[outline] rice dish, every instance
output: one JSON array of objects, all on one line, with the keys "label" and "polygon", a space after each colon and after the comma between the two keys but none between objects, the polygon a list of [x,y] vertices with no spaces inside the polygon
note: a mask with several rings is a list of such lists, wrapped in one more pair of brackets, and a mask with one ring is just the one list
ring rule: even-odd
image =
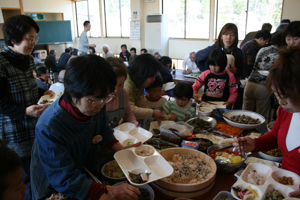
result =
[{"label": "rice dish", "polygon": [[199,183],[205,180],[212,174],[212,170],[210,165],[201,159],[192,155],[186,154],[174,154],[172,158],[169,162],[172,167],[174,168],[174,171],[172,175],[163,179],[165,181],[173,183],[186,184],[190,184]]},{"label": "rice dish", "polygon": [[256,170],[251,170],[253,171],[249,171],[247,177],[246,181],[249,183],[257,185],[262,185],[266,182],[265,181],[262,175],[258,174]]},{"label": "rice dish", "polygon": [[142,156],[150,156],[154,154],[154,149],[153,147],[145,146],[141,146],[137,148],[136,149],[135,151],[137,155]]}]

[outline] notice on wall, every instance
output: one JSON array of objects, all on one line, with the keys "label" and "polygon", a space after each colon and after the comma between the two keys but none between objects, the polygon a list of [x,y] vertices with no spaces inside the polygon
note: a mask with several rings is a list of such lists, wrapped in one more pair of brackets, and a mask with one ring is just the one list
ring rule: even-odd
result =
[{"label": "notice on wall", "polygon": [[130,26],[130,39],[137,40],[141,39],[140,38],[140,21],[131,21]]}]

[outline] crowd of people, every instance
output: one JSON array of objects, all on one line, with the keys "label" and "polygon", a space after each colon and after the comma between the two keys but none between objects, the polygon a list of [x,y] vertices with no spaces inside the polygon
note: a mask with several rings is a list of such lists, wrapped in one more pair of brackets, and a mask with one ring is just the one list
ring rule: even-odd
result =
[{"label": "crowd of people", "polygon": [[[31,54],[38,39],[39,28],[36,22],[26,15],[17,15],[6,20],[3,26],[5,46],[0,55],[0,80],[2,88],[0,95],[0,121],[1,125],[0,156],[1,161],[0,172],[0,199],[44,199],[55,193],[78,199],[88,198],[93,200],[101,198],[130,199],[138,199],[140,191],[128,184],[111,186],[94,182],[87,178],[84,168],[97,175],[99,147],[104,147],[112,152],[141,145],[139,143],[124,147],[113,135],[113,128],[125,121],[148,129],[151,122],[164,120],[185,121],[195,116],[195,108],[192,102],[213,101],[222,101],[228,109],[239,109],[239,105],[243,105],[243,109],[255,111],[265,116],[269,113],[270,99],[273,94],[279,102],[278,116],[272,131],[257,139],[247,137],[236,139],[234,145],[238,146],[239,141],[243,143],[243,148],[247,151],[264,151],[279,147],[283,153],[282,167],[300,175],[300,167],[296,161],[300,155],[300,135],[296,132],[299,128],[300,68],[300,21],[294,21],[277,30],[274,34],[270,33],[272,26],[264,24],[261,30],[247,35],[241,48],[238,48],[238,27],[232,23],[225,24],[221,30],[215,43],[198,51],[192,51],[185,57],[182,65],[183,73],[201,73],[193,85],[184,82],[174,83],[171,73],[172,59],[158,52],[150,54],[146,48],[142,48],[139,55],[133,46],[128,52],[126,44],[122,44],[118,59],[107,44],[103,45],[103,57],[95,55],[96,44],[89,44],[87,33],[91,27],[90,21],[84,22],[84,29],[80,36],[78,50],[69,46],[56,62],[56,50],[51,50],[44,63],[36,64]],[[36,104],[41,96],[46,95],[52,96],[54,93],[62,95],[49,106]],[[239,80],[249,78],[244,90],[239,83]],[[268,77],[261,74],[260,70],[269,71]],[[298,196],[300,191],[296,190],[290,196]],[[204,94],[199,96],[199,90],[204,87]],[[164,95],[171,96],[172,100],[165,99]],[[59,78],[54,84],[54,75]]]}]

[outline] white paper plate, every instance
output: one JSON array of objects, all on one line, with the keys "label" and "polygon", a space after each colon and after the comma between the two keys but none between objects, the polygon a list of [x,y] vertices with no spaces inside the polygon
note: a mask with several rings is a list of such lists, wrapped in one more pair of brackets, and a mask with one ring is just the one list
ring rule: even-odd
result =
[{"label": "white paper plate", "polygon": [[140,127],[136,127],[134,124],[130,123],[124,123],[114,128],[114,135],[119,142],[125,146],[128,146],[128,143],[132,143],[134,144],[139,142],[140,140],[142,143],[144,142],[151,138],[153,135],[152,133]]},{"label": "white paper plate", "polygon": [[[53,94],[55,95],[51,97],[48,95],[43,95],[39,100],[37,104],[40,105],[50,105],[59,98],[62,94]],[[46,102],[43,101],[48,101]]]},{"label": "white paper plate", "polygon": [[[164,159],[156,149],[154,153],[154,154],[150,156],[138,156],[135,152],[136,147],[132,147],[134,148],[131,148],[119,151],[114,154],[114,157],[117,162],[130,183],[133,185],[144,185],[149,183],[160,179],[171,175],[174,171],[172,166]],[[132,182],[129,176],[129,171],[136,174],[144,172],[151,173],[148,182],[140,184],[139,184]]]},{"label": "white paper plate", "polygon": [[268,76],[269,72],[268,70],[258,70],[259,73],[264,76]]}]

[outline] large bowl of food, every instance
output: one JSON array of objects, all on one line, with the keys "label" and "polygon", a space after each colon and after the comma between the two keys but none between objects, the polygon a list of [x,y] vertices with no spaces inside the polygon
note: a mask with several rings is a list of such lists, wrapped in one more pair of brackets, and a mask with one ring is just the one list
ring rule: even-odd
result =
[{"label": "large bowl of food", "polygon": [[259,126],[265,122],[265,118],[261,115],[257,113],[251,111],[243,110],[232,110],[225,112],[223,115],[224,120],[230,125],[233,126],[240,128],[244,130],[248,130],[257,128]]},{"label": "large bowl of food", "polygon": [[101,171],[102,175],[108,179],[109,180],[114,182],[118,182],[121,181],[126,180],[126,178],[120,167],[116,161],[114,160],[107,163],[102,166]]},{"label": "large bowl of food", "polygon": [[213,145],[208,148],[207,153],[215,162],[217,166],[218,171],[225,173],[234,173],[238,171],[244,164],[245,160],[247,159],[247,155],[244,156],[246,157],[242,157],[238,148],[236,147],[226,148],[226,145]]},{"label": "large bowl of food", "polygon": [[[180,148],[174,148],[170,149],[166,149],[159,152],[171,165],[175,169],[172,175],[168,177],[159,180],[155,182],[155,184],[166,190],[171,191],[175,193],[198,193],[200,197],[202,191],[210,187],[213,187],[217,169],[216,165],[212,158],[205,154],[201,152],[194,149]],[[183,196],[189,198],[191,196]],[[182,195],[177,197],[183,197]]]},{"label": "large bowl of food", "polygon": [[280,149],[278,148],[265,152],[258,152],[258,153],[262,158],[276,162],[282,162],[282,159],[283,155]]}]

